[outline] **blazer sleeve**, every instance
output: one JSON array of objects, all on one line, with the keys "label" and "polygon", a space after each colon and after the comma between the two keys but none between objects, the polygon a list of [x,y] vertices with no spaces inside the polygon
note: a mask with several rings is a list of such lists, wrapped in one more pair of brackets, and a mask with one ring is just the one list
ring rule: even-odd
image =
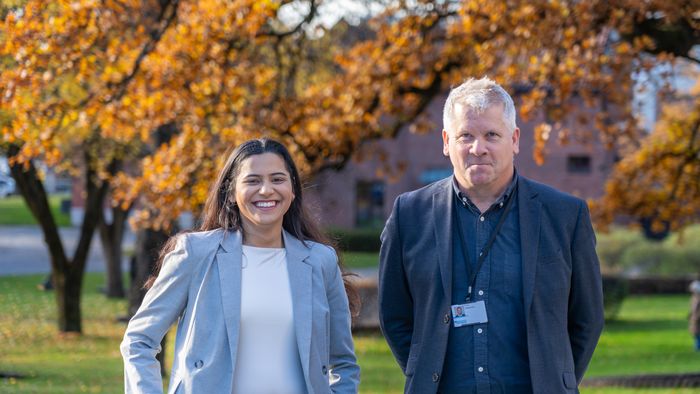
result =
[{"label": "blazer sleeve", "polygon": [[329,380],[331,392],[336,393],[357,393],[360,379],[360,368],[356,360],[351,329],[351,319],[348,300],[336,254],[333,251],[333,267],[326,270],[325,277],[326,294],[330,312],[330,321]]},{"label": "blazer sleeve", "polygon": [[175,249],[165,256],[160,272],[152,287],[146,294],[140,307],[129,323],[120,347],[124,362],[125,384],[125,393],[163,393],[163,388],[160,365],[155,356],[161,351],[160,342],[171,326],[182,313],[187,303],[188,292],[193,264],[188,260],[191,255],[186,236],[178,236]]},{"label": "blazer sleeve", "polygon": [[403,372],[405,373],[411,345],[414,318],[413,313],[413,301],[407,281],[403,263],[402,244],[399,222],[400,218],[400,206],[401,196],[396,201],[392,212],[381,235],[381,241],[378,288],[379,318],[380,326],[387,342]]},{"label": "blazer sleeve", "polygon": [[574,362],[576,379],[580,383],[591,359],[604,325],[604,316],[602,282],[598,258],[595,249],[596,241],[587,205],[581,201],[577,221],[572,241],[572,278],[569,302],[568,330]]}]

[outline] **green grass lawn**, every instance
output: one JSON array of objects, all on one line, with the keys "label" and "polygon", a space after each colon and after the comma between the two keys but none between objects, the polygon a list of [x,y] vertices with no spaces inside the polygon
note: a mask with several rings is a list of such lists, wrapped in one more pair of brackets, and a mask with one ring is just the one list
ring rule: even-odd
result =
[{"label": "green grass lawn", "polygon": [[[0,393],[123,393],[122,363],[118,347],[125,326],[116,322],[114,318],[125,311],[125,302],[105,299],[96,289],[104,283],[101,274],[87,274],[83,298],[84,336],[63,336],[57,334],[55,322],[55,302],[52,293],[37,292],[35,285],[42,280],[43,276],[0,277],[0,371],[20,373],[28,377],[23,379],[0,379]],[[602,376],[626,374],[700,371],[700,354],[693,352],[685,321],[688,299],[683,296],[630,297],[623,306],[619,321],[608,324],[590,367],[588,376]],[[378,334],[358,334],[355,339],[357,356],[362,369],[361,393],[402,393],[403,378],[383,339]],[[604,394],[690,394],[697,389],[590,389],[583,387],[581,393]],[[172,357],[173,340],[169,340],[168,358]]]},{"label": "green grass lawn", "polygon": [[607,324],[603,335],[597,348],[588,372],[588,376],[623,375],[645,373],[661,373],[700,372],[700,353],[693,352],[691,337],[687,330],[687,318],[690,297],[682,295],[672,296],[634,297],[625,300],[618,320]]},{"label": "green grass lawn", "polygon": [[378,267],[379,254],[372,252],[343,252],[343,263],[345,267],[350,268],[374,268]]},{"label": "green grass lawn", "polygon": [[[13,195],[5,198],[0,198],[0,225],[33,225],[37,223],[21,196],[17,195]],[[58,225],[62,227],[66,226],[70,226],[70,216],[60,212],[60,208],[61,200],[70,196],[65,194],[53,194],[49,196],[49,202],[51,210]]]},{"label": "green grass lawn", "polygon": [[29,378],[16,380],[10,379],[0,380],[0,392],[5,393],[112,393],[123,392],[121,358],[118,347],[124,326],[115,322],[114,317],[125,312],[124,301],[109,300],[97,291],[97,287],[103,284],[102,274],[88,274],[85,281],[82,307],[84,336],[62,336],[57,334],[56,323],[56,305],[53,293],[39,292],[35,286],[42,281],[43,275],[8,277],[0,277],[0,371],[21,373]]}]

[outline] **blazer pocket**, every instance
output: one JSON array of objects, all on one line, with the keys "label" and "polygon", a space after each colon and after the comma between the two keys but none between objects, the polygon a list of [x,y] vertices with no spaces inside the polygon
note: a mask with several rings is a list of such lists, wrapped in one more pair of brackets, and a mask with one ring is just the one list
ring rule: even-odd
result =
[{"label": "blazer pocket", "polygon": [[559,248],[559,250],[541,255],[541,256],[537,258],[542,265],[546,265],[558,263],[562,263],[564,260],[561,250]]},{"label": "blazer pocket", "polygon": [[574,374],[569,372],[564,372],[562,375],[564,386],[568,389],[576,389],[577,385],[576,378]]}]

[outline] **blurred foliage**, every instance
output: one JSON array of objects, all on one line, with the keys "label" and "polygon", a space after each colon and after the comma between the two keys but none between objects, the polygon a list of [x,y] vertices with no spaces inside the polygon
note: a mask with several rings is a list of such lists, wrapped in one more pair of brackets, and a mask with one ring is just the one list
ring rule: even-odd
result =
[{"label": "blurred foliage", "polygon": [[697,222],[700,217],[700,140],[700,97],[692,96],[664,106],[660,119],[651,133],[643,137],[638,143],[620,150],[625,155],[615,166],[613,171],[607,182],[605,196],[594,205],[593,209],[599,222],[611,223],[617,215],[631,215],[636,218],[649,221],[652,233],[663,233],[667,230],[677,230],[690,223]]},{"label": "blurred foliage", "polygon": [[[615,167],[605,196],[592,211],[601,223],[609,223],[618,215],[650,219],[657,227],[667,221],[674,230],[700,218],[700,106],[691,96],[664,111],[663,120],[651,135],[640,129],[632,111],[633,75],[665,67],[671,69],[682,59],[698,62],[691,49],[700,41],[697,0],[591,0],[587,1],[473,0],[459,2],[409,1],[367,1],[360,4],[378,10],[353,24],[343,21],[328,28],[322,24],[321,7],[334,7],[334,1],[123,0],[119,1],[71,0],[16,0],[0,2],[0,108],[0,149],[11,152],[10,164],[28,169],[36,159],[79,178],[88,190],[86,212],[99,212],[107,187],[115,205],[139,204],[133,218],[140,225],[166,229],[183,211],[199,212],[226,152],[241,141],[260,136],[275,137],[287,145],[307,178],[326,168],[341,169],[368,140],[394,137],[408,125],[413,132],[436,130],[424,112],[431,101],[469,76],[489,75],[517,96],[520,119],[536,123],[532,155],[541,163],[554,142],[590,144],[595,139],[620,152],[622,159]],[[84,270],[81,262],[67,264],[59,271]],[[84,222],[85,239],[90,240],[94,223]],[[674,74],[663,71],[660,83],[668,82]],[[82,256],[89,244],[86,240],[74,255]],[[55,261],[65,259],[55,248],[51,252]],[[24,193],[26,199],[37,199],[37,193]],[[49,205],[45,200],[29,206]]]},{"label": "blurred foliage", "polygon": [[382,228],[368,228],[346,229],[335,228],[329,230],[329,234],[332,239],[336,240],[340,249],[344,251],[353,252],[379,252],[381,244],[380,239]]},{"label": "blurred foliage", "polygon": [[648,240],[636,230],[617,228],[608,233],[598,233],[598,239],[597,250],[603,272],[608,273],[623,273],[644,274],[675,275],[696,274],[700,273],[700,245],[697,241],[700,237],[700,225],[692,225],[679,232],[674,233],[669,237],[661,242]]},{"label": "blurred foliage", "polygon": [[[474,0],[459,2],[414,1],[410,2],[362,1],[369,11],[363,17],[326,27],[319,9],[337,6],[333,0],[304,2],[266,1],[183,0],[55,1],[3,1],[4,22],[0,27],[2,106],[12,114],[12,124],[2,127],[2,141],[22,148],[15,159],[20,162],[37,158],[73,171],[86,164],[95,168],[100,177],[113,181],[113,196],[124,205],[140,198],[142,208],[135,217],[144,225],[165,227],[184,210],[198,211],[225,151],[243,140],[262,135],[278,138],[288,145],[307,176],[326,168],[341,168],[366,140],[396,136],[405,124],[415,131],[436,130],[424,114],[429,102],[469,76],[489,75],[519,97],[519,118],[536,122],[533,157],[542,163],[552,142],[589,144],[595,138],[624,155],[596,215],[604,223],[621,214],[673,222],[675,229],[698,217],[697,162],[697,106],[668,114],[656,137],[644,138],[631,109],[633,74],[671,65],[684,58],[697,61],[690,50],[699,39],[696,3],[691,0],[504,1]],[[170,124],[176,131],[166,143],[157,142],[157,129]],[[107,167],[115,161],[129,163],[115,179]],[[661,84],[673,76],[667,72],[660,74]],[[83,149],[90,153],[89,163],[83,163]],[[673,196],[680,202],[661,206]]]},{"label": "blurred foliage", "polygon": [[628,294],[628,284],[625,278],[618,276],[604,275],[603,278],[604,310],[605,321],[608,322],[613,320],[617,317],[624,300]]}]

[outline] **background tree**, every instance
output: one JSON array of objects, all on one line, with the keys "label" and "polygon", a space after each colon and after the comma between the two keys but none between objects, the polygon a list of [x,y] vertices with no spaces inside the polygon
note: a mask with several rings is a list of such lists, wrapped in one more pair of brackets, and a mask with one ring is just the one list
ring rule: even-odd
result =
[{"label": "background tree", "polygon": [[642,224],[650,227],[647,231],[650,236],[665,236],[669,230],[679,228],[699,220],[700,204],[700,127],[700,97],[696,95],[686,100],[666,105],[663,109],[662,117],[651,133],[639,141],[639,148],[626,153],[607,182],[605,196],[596,206],[595,211],[602,223],[611,223],[617,213],[631,214],[642,220]]},{"label": "background tree", "polygon": [[[139,200],[136,223],[165,230],[182,211],[198,212],[225,151],[243,140],[267,134],[287,144],[308,177],[325,168],[341,168],[364,143],[373,139],[394,137],[409,123],[417,132],[432,129],[423,111],[432,99],[466,77],[488,74],[518,94],[521,119],[544,119],[535,130],[535,159],[545,160],[547,140],[588,142],[595,137],[623,152],[634,152],[650,142],[637,125],[631,106],[634,73],[683,57],[694,60],[691,50],[697,39],[697,2],[688,0],[537,1],[503,0],[376,2],[383,10],[356,27],[345,24],[336,29],[324,27],[322,13],[333,2],[311,1],[138,0],[106,1],[77,0],[52,2],[30,1],[6,16],[2,31],[5,65],[0,80],[4,90],[1,101],[11,120],[2,129],[2,142],[9,147],[19,187],[50,240],[58,238],[40,192],[33,192],[41,182],[31,172],[32,160],[40,157],[48,163],[82,171],[88,202],[79,251],[86,250],[108,187],[124,208]],[[61,311],[65,299],[78,300],[85,252],[69,261],[55,240],[49,242],[57,287],[70,290],[70,296],[58,295]],[[79,331],[79,315],[74,308],[60,313],[62,330]],[[179,131],[166,143],[158,144],[152,134],[162,125],[172,125]],[[640,206],[617,212],[636,217],[648,214]],[[153,146],[152,154],[137,160],[145,146]],[[121,171],[126,160],[131,164],[127,171]]]},{"label": "background tree", "polygon": [[[100,5],[93,2],[56,2],[48,4],[29,1],[7,13],[2,30],[2,55],[4,63],[0,79],[3,90],[3,109],[8,117],[2,129],[2,141],[10,161],[11,171],[19,190],[43,231],[51,259],[52,273],[58,307],[58,325],[62,332],[81,332],[80,294],[84,270],[92,236],[102,214],[103,203],[109,188],[108,180],[132,154],[139,145],[139,136],[128,135],[128,130],[120,130],[115,120],[124,115],[124,90],[146,56],[175,17],[176,2],[114,2],[111,10],[99,9]],[[69,171],[84,182],[85,210],[78,243],[72,257],[68,257],[49,209],[42,181],[34,166],[37,157],[52,166]],[[138,3],[138,13],[134,14],[131,3]]]},{"label": "background tree", "polygon": [[[191,210],[202,202],[214,165],[210,160],[221,156],[215,148],[207,157],[204,146],[213,143],[223,148],[263,131],[290,144],[309,175],[326,168],[341,168],[366,140],[395,137],[407,123],[418,131],[436,128],[426,123],[424,109],[432,99],[468,76],[489,75],[517,93],[521,119],[543,119],[535,129],[534,159],[541,162],[546,158],[546,143],[553,139],[563,144],[574,141],[586,144],[596,138],[622,153],[634,152],[649,141],[634,114],[632,103],[635,75],[683,59],[696,62],[691,48],[698,39],[697,1],[586,1],[499,1],[474,0],[458,2],[395,2],[367,22],[362,37],[348,46],[332,45],[325,52],[333,54],[333,62],[322,62],[326,68],[337,72],[315,74],[317,67],[302,56],[280,62],[279,53],[308,53],[321,39],[292,39],[303,32],[278,35],[272,59],[268,50],[240,53],[234,58],[253,65],[248,92],[255,92],[242,107],[229,107],[223,114],[203,109],[199,112],[211,114],[206,120],[222,126],[212,130],[202,124],[181,134],[175,143],[163,147],[148,160],[136,182],[122,182],[132,185],[131,195],[143,195],[152,206],[141,218],[146,222],[164,222],[179,208]],[[615,209],[616,214],[647,220],[649,207],[659,205],[614,205],[611,199],[604,199],[599,211]],[[680,227],[687,212],[667,210],[665,216],[651,218],[655,223],[662,219]],[[647,184],[627,184],[628,191],[640,193]],[[188,195],[168,185],[191,184]],[[694,160],[692,144],[682,150],[685,156]],[[192,157],[184,168],[176,166],[182,156]],[[264,85],[254,86],[258,76],[267,75]],[[288,67],[266,68],[271,60]],[[622,175],[626,170],[617,165],[614,173]],[[162,216],[156,207],[170,207]],[[611,220],[613,216],[600,214],[599,219]],[[697,201],[700,196],[692,194],[685,197]],[[188,120],[177,120],[189,128]],[[325,37],[333,31],[323,31]]]}]

